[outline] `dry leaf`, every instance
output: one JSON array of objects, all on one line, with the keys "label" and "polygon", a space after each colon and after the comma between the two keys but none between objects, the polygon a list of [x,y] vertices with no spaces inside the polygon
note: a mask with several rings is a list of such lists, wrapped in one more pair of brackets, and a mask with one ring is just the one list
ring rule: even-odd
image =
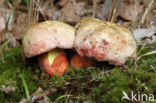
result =
[{"label": "dry leaf", "polygon": [[28,14],[24,13],[19,13],[17,17],[15,29],[14,27],[14,36],[17,37],[15,38],[19,40],[20,39],[24,36],[24,33],[26,29],[28,26]]},{"label": "dry leaf", "polygon": [[11,86],[2,85],[1,84],[0,91],[4,92],[8,94],[14,92],[16,90],[15,87]]},{"label": "dry leaf", "polygon": [[156,27],[154,26],[147,28],[137,28],[131,31],[133,31],[134,38],[138,41],[142,41],[150,44],[156,41]]},{"label": "dry leaf", "polygon": [[61,14],[60,20],[68,23],[77,23],[83,15],[87,12],[85,8],[85,5],[82,1],[81,3],[75,3],[77,4],[72,3],[66,7],[65,7],[61,10],[62,12],[62,16]]},{"label": "dry leaf", "polygon": [[67,4],[69,0],[62,0],[57,4],[62,7],[66,5]]},{"label": "dry leaf", "polygon": [[136,9],[135,6],[135,2],[133,2],[129,4],[122,2],[121,2],[119,7],[120,7],[118,11],[117,9],[117,14],[116,15],[121,17],[126,20],[135,21],[137,20],[135,19],[139,19],[139,16],[143,13],[143,9],[144,10],[142,5],[138,4],[136,4]]}]

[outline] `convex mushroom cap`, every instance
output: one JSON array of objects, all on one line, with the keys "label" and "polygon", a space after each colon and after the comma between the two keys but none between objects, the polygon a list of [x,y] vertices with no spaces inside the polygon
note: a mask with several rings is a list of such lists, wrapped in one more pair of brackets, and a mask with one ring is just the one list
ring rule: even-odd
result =
[{"label": "convex mushroom cap", "polygon": [[73,44],[75,36],[75,29],[71,26],[65,23],[58,21],[46,21],[44,22],[38,23],[30,26],[26,32],[25,35],[23,39],[23,50],[26,57],[32,57],[43,53],[51,50],[52,49],[56,48],[56,47],[65,49],[69,49],[73,47]]},{"label": "convex mushroom cap", "polygon": [[93,18],[86,18],[81,20],[80,20],[78,24],[76,26],[76,35],[75,39],[74,46],[77,51],[81,56],[85,56],[92,57],[98,60],[99,61],[106,61],[110,64],[119,65],[117,66],[123,65],[126,61],[126,60],[134,58],[136,55],[136,43],[133,37],[133,34],[127,29],[114,23],[108,22],[104,22],[104,21]]}]

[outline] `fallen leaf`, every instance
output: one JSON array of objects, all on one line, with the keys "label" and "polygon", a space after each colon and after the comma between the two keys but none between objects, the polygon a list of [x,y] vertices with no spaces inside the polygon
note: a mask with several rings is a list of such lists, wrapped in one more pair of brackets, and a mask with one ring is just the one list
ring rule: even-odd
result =
[{"label": "fallen leaf", "polygon": [[62,7],[63,7],[67,4],[69,0],[62,0],[57,4]]},{"label": "fallen leaf", "polygon": [[[138,17],[143,13],[144,7],[145,6],[138,4],[140,3],[135,4],[135,2],[130,2],[130,4],[124,3],[126,2],[121,2],[119,8],[119,10],[117,10],[116,16],[119,16],[126,20],[135,21],[140,18]],[[135,7],[136,4],[136,9]]]},{"label": "fallen leaf", "polygon": [[87,11],[86,10],[85,5],[82,1],[81,3],[75,3],[77,4],[72,3],[67,6],[67,7],[62,8],[61,13],[61,17],[59,19],[62,21],[69,23],[73,23],[74,24],[78,22],[81,18]]},{"label": "fallen leaf", "polygon": [[156,26],[151,26],[153,27],[143,28],[137,28],[133,30],[132,30],[134,37],[137,41],[141,41],[151,44],[155,42],[156,40]]},{"label": "fallen leaf", "polygon": [[4,92],[8,94],[14,92],[16,90],[14,86],[10,86],[2,85],[1,84],[0,91]]},{"label": "fallen leaf", "polygon": [[19,13],[17,17],[15,29],[14,27],[14,34],[15,38],[19,40],[24,36],[24,32],[25,32],[27,27],[29,26],[28,23],[28,14],[26,13]]}]

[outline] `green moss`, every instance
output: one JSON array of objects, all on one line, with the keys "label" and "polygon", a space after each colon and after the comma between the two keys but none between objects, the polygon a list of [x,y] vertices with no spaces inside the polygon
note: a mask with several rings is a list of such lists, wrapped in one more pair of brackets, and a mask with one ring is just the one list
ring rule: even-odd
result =
[{"label": "green moss", "polygon": [[31,67],[25,63],[24,62],[22,59],[21,55],[21,51],[20,47],[16,47],[18,48],[13,48],[9,50],[8,51],[3,53],[4,63],[2,63],[2,56],[0,59],[1,63],[0,61],[0,86],[3,85],[10,86],[14,86],[16,88],[16,92],[7,94],[3,92],[0,92],[1,103],[2,101],[3,103],[7,101],[17,102],[21,100],[21,99],[25,97],[25,92],[22,83],[21,79],[19,78],[19,74],[22,74],[27,82],[29,90],[31,91],[31,93],[36,90],[38,86],[37,85],[37,80],[35,77],[36,73],[35,75],[34,71],[39,68],[37,66]]},{"label": "green moss", "polygon": [[[54,93],[48,96],[53,101],[54,101],[61,96],[66,95],[73,95],[73,97],[69,98],[67,102],[80,102],[89,101],[92,103],[127,103],[130,101],[121,101],[122,95],[123,97],[122,90],[129,94],[131,91],[144,93],[151,94],[156,94],[156,74],[154,69],[156,68],[156,54],[151,55],[142,57],[139,61],[128,61],[125,66],[129,69],[126,70],[121,67],[116,67],[105,64],[102,68],[100,63],[99,68],[90,68],[86,69],[82,68],[77,68],[75,71],[69,68],[67,73],[60,77],[58,76],[51,77],[44,73],[40,71],[39,67],[36,65],[23,62],[21,55],[20,47],[11,49],[3,54],[5,63],[0,62],[0,85],[4,84],[5,85],[11,85],[17,88],[14,93],[6,94],[4,92],[0,92],[0,97],[2,102],[9,102],[7,101],[17,102],[22,99],[26,97],[23,85],[21,79],[19,78],[19,74],[23,75],[27,83],[28,87],[30,93],[33,93],[39,86],[46,90],[53,88],[57,88],[57,92]],[[156,44],[152,44],[154,45],[149,45],[145,48],[141,50],[141,52],[137,55],[139,56],[156,49]],[[57,102],[65,101],[68,99],[63,99]],[[0,61],[2,58],[0,56]]]}]

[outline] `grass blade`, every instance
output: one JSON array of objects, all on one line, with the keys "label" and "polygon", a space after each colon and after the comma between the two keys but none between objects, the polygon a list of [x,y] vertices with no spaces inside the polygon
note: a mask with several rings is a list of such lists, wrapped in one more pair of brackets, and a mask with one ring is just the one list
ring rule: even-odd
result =
[{"label": "grass blade", "polygon": [[31,103],[30,98],[30,96],[28,88],[25,80],[23,76],[20,74],[19,76],[21,79],[25,90],[26,96],[28,103]]},{"label": "grass blade", "polygon": [[63,95],[59,97],[53,102],[56,103],[63,98],[65,98],[73,95]]},{"label": "grass blade", "polygon": [[14,37],[8,40],[9,41],[4,42],[0,48],[0,50],[1,52],[4,48],[6,46],[12,41],[15,39]]}]

